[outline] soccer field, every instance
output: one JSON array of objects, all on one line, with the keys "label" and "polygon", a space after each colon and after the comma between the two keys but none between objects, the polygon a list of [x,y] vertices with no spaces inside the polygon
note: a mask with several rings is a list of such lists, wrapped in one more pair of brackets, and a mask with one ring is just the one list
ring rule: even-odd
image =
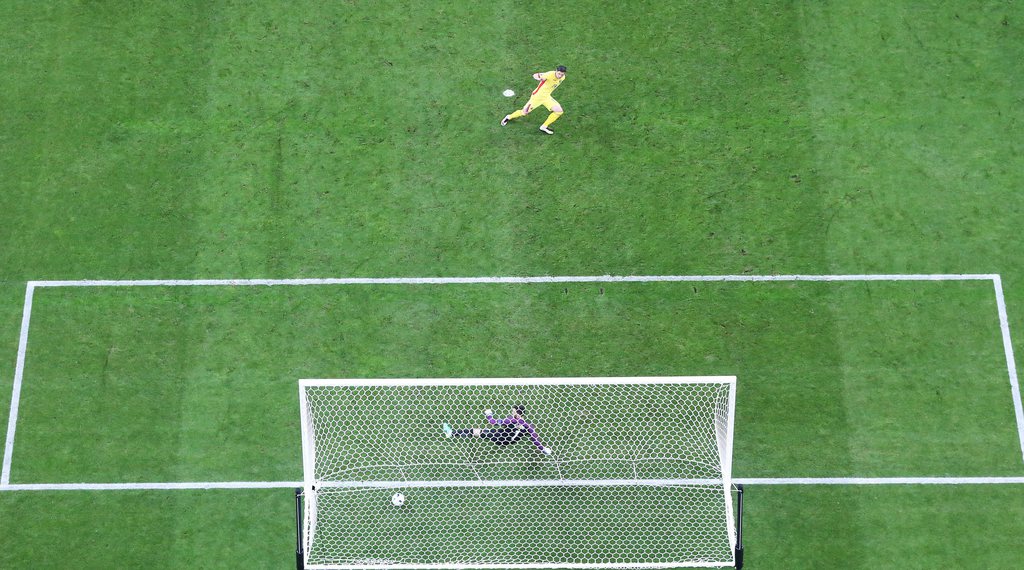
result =
[{"label": "soccer field", "polygon": [[[294,566],[294,497],[302,473],[297,382],[301,378],[404,378],[736,376],[734,476],[745,485],[745,568],[1012,568],[1024,552],[1024,442],[1017,374],[1024,332],[1022,78],[1024,10],[1014,2],[592,2],[357,2],[0,3],[0,341],[0,406],[6,444],[0,489],[0,568],[286,568]],[[567,79],[555,93],[566,113],[543,135],[544,109],[501,127],[500,117],[525,104],[533,73],[567,65]],[[450,540],[492,540],[482,524],[479,535]]]}]

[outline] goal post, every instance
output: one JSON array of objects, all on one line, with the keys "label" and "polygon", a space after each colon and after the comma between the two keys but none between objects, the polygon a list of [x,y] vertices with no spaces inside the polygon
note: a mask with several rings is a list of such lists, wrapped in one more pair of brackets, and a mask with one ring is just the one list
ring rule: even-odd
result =
[{"label": "goal post", "polygon": [[302,515],[297,557],[305,568],[355,570],[383,569],[654,568],[731,566],[737,564],[737,527],[732,492],[732,457],[736,377],[627,377],[609,378],[361,379],[299,381],[303,463]]}]

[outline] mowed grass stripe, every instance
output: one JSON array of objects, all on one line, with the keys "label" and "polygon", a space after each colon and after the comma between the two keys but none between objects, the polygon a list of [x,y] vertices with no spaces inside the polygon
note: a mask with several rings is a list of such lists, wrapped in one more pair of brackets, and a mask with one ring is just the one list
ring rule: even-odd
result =
[{"label": "mowed grass stripe", "polygon": [[0,493],[0,520],[18,522],[3,525],[10,547],[0,551],[0,566],[7,568],[64,568],[70,561],[82,568],[107,567],[184,568],[211,567],[280,568],[294,565],[294,495],[288,488],[225,493],[214,491],[130,491],[122,493]]},{"label": "mowed grass stripe", "polygon": [[96,4],[4,5],[1,9],[3,51],[14,54],[0,80],[0,88],[4,93],[4,134],[0,136],[0,164],[6,174],[4,191],[0,193],[1,238],[0,261],[6,279],[28,279],[42,275],[59,278],[94,269],[112,275],[124,275],[126,271],[171,267],[175,273],[191,275],[195,240],[207,232],[194,230],[197,155],[206,125],[197,119],[204,100],[203,84],[207,20],[201,3],[180,2],[172,6],[136,6],[127,12],[118,7]]},{"label": "mowed grass stripe", "polygon": [[[826,235],[830,263],[835,267],[859,267],[866,271],[943,271],[949,268],[972,271],[999,271],[1010,281],[1019,281],[1019,270],[1013,260],[1020,241],[1010,212],[1020,209],[1013,192],[1024,185],[1024,160],[1016,130],[1024,116],[1018,101],[1024,82],[1012,69],[1024,54],[1020,27],[1010,24],[1023,16],[1021,6],[1008,3],[894,3],[881,10],[875,2],[857,0],[835,5],[803,3],[798,10],[806,62],[819,191],[825,199]],[[1011,303],[1020,303],[1019,294],[1013,293]]]}]

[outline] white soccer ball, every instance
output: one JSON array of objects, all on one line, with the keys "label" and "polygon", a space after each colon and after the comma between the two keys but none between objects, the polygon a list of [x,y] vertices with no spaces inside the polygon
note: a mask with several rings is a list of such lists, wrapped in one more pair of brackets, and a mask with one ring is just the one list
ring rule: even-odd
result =
[{"label": "white soccer ball", "polygon": [[404,505],[406,499],[404,493],[395,493],[391,499],[391,503],[396,507],[400,507]]},{"label": "white soccer ball", "polygon": [[514,91],[510,89],[505,89],[507,90],[503,91],[503,95],[506,97],[512,97],[516,94],[515,93]]}]

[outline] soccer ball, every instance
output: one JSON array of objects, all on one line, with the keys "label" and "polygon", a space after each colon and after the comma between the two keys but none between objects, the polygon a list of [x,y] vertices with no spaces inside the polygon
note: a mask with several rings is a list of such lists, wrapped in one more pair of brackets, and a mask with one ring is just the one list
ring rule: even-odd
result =
[{"label": "soccer ball", "polygon": [[396,507],[402,507],[405,503],[405,495],[402,493],[395,493],[391,499],[391,503]]},{"label": "soccer ball", "polygon": [[510,89],[506,89],[503,93],[504,96],[507,97],[511,97],[515,95],[515,93],[514,91]]}]

